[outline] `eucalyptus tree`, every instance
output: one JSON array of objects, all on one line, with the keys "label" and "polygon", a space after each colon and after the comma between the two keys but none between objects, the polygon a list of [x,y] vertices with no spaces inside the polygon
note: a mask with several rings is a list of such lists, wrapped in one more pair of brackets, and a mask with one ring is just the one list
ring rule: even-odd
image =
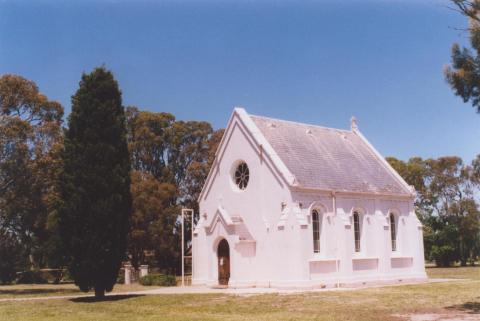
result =
[{"label": "eucalyptus tree", "polygon": [[62,127],[63,108],[59,102],[49,100],[46,96],[41,93],[34,82],[17,75],[7,74],[0,77],[0,232],[4,237],[9,236],[19,241],[22,245],[32,267],[46,264],[48,253],[52,251],[46,245],[51,243],[51,239],[56,229],[56,208],[58,200],[57,180],[61,164],[60,153],[62,145]]},{"label": "eucalyptus tree", "polygon": [[[198,121],[178,121],[171,113],[141,111],[134,106],[127,108],[128,139],[132,168],[133,223],[129,236],[129,254],[134,265],[146,263],[145,252],[154,252],[158,267],[172,272],[180,266],[180,255],[179,214],[182,206],[192,208],[198,213],[197,199],[207,175],[223,131],[214,131],[209,123]],[[186,221],[186,235],[190,234],[191,225]]]},{"label": "eucalyptus tree", "polygon": [[463,162],[461,158],[452,156],[425,160],[415,157],[406,162],[393,158],[386,158],[389,162],[409,184],[414,185],[417,190],[417,197],[415,201],[416,211],[424,226],[425,257],[436,261],[437,265],[447,266],[458,260],[462,265],[466,265],[468,261],[474,262],[480,253],[480,215],[478,199],[479,188],[478,173],[480,154],[470,165]]}]

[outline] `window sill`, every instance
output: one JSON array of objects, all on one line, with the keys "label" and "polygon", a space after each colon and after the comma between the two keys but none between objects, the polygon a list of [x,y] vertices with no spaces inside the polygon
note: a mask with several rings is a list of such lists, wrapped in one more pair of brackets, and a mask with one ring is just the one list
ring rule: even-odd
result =
[{"label": "window sill", "polygon": [[352,260],[356,261],[354,260],[379,260],[379,257],[371,257],[359,255],[355,256],[354,257],[353,255]]},{"label": "window sill", "polygon": [[413,259],[413,256],[406,255],[396,254],[392,254],[391,257],[391,259]]},{"label": "window sill", "polygon": [[314,256],[313,258],[309,259],[309,262],[324,262],[339,261],[339,259],[337,258],[333,258],[318,256]]}]

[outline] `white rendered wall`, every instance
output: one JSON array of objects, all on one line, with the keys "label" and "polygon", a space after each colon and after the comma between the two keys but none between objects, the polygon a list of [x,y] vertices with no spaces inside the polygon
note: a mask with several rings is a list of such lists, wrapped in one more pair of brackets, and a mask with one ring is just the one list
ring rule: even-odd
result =
[{"label": "white rendered wall", "polygon": [[[288,240],[278,238],[276,224],[280,216],[282,202],[291,203],[288,187],[270,161],[254,143],[239,120],[234,118],[226,137],[226,147],[218,156],[218,167],[214,172],[215,176],[211,185],[207,190],[200,201],[200,216],[207,215],[206,221],[201,223],[205,226],[209,226],[219,206],[223,207],[230,216],[241,216],[250,233],[256,241],[255,245],[238,242],[237,236],[223,224],[216,224],[214,232],[208,236],[204,228],[200,228],[198,235],[194,237],[194,283],[216,284],[218,277],[216,250],[215,246],[219,237],[223,237],[228,241],[230,248],[230,285],[250,285],[255,284],[267,286],[272,279],[278,279],[295,270],[290,264],[286,264],[282,258],[286,256],[287,249],[292,246]],[[250,178],[247,188],[241,192],[235,187],[231,178],[232,169],[240,160],[247,162],[250,173]]]},{"label": "white rendered wall", "polygon": [[[302,203],[306,216],[314,208],[324,208],[321,236],[320,253],[313,253],[313,234],[311,222],[309,217],[308,237],[305,246],[308,250],[302,261],[309,261],[310,280],[312,285],[328,285],[334,283],[346,284],[351,283],[395,281],[400,280],[426,278],[424,264],[422,228],[417,219],[413,210],[412,200],[395,200],[377,197],[376,198],[345,196],[336,196],[336,211],[333,210],[333,197],[325,194],[313,193],[294,193],[293,201]],[[353,211],[360,212],[361,252],[355,252],[354,242]],[[392,252],[389,215],[392,211],[397,219],[397,250]]]},{"label": "white rendered wall", "polygon": [[[413,201],[409,199],[398,199],[375,196],[357,196],[338,194],[334,198],[330,192],[293,192],[262,148],[256,144],[235,113],[224,137],[224,148],[218,152],[216,165],[200,199],[200,218],[193,246],[193,284],[218,285],[217,244],[223,237],[228,241],[230,249],[230,286],[304,287],[371,282],[382,282],[425,278],[422,231],[413,209]],[[240,216],[255,242],[240,242],[235,227],[225,222],[217,212],[220,206],[231,217]],[[247,188],[241,192],[235,187],[231,178],[232,169],[240,161],[245,161],[249,167],[250,179]],[[310,212],[314,208],[320,209],[322,214],[321,253],[313,253],[313,237]],[[352,212],[356,210],[361,214],[361,252],[355,252]],[[395,213],[397,221],[397,251],[393,252],[391,248],[389,212]]]}]

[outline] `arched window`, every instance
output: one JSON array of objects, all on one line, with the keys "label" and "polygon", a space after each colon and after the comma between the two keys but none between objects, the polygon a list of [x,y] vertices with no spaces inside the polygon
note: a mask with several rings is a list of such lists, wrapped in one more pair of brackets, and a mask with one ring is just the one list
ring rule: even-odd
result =
[{"label": "arched window", "polygon": [[392,251],[396,251],[397,244],[396,239],[397,233],[396,228],[396,224],[395,217],[393,213],[390,213],[390,223],[391,241]]},{"label": "arched window", "polygon": [[360,252],[361,248],[361,241],[360,222],[360,218],[358,212],[354,212],[353,214],[354,232],[355,248],[355,252]]},{"label": "arched window", "polygon": [[314,253],[319,253],[320,251],[320,215],[318,211],[319,210],[314,209],[312,212],[312,218],[313,238],[313,245]]}]

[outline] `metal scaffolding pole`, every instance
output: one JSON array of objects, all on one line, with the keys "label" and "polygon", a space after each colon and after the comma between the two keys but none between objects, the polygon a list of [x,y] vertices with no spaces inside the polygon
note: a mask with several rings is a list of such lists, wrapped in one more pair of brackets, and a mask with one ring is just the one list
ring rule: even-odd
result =
[{"label": "metal scaffolding pole", "polygon": [[185,286],[184,279],[184,211],[182,208],[181,217],[181,235],[182,233],[181,242],[181,249],[182,261],[181,265],[182,273],[182,287]]},{"label": "metal scaffolding pole", "polygon": [[[193,209],[190,209],[182,208],[181,213],[181,244],[182,268],[181,266],[182,272],[182,287],[185,286],[185,261],[186,257],[191,259],[192,277],[193,277],[193,240],[194,218],[194,213]],[[192,251],[192,255],[188,256],[185,256],[185,238],[184,227],[185,217],[187,216],[188,219],[188,214],[190,214],[191,220],[191,235]]]}]

